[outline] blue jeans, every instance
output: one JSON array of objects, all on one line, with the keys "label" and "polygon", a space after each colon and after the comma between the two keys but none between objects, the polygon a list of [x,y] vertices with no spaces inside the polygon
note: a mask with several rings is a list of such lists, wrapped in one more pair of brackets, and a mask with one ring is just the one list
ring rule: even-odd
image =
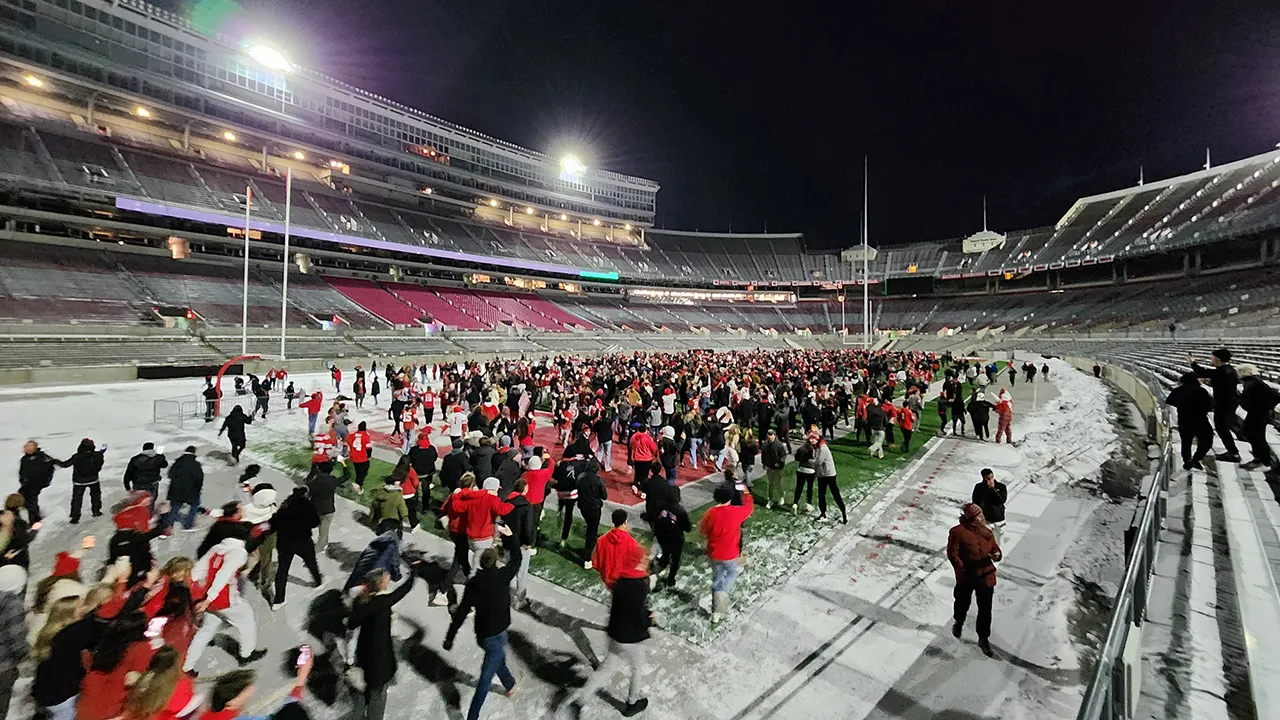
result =
[{"label": "blue jeans", "polygon": [[497,635],[485,638],[482,643],[484,655],[475,693],[472,699],[467,717],[468,720],[478,720],[495,673],[505,688],[509,691],[515,687],[515,680],[507,666],[505,658],[508,632],[504,631]]},{"label": "blue jeans", "polygon": [[181,520],[182,525],[184,529],[191,529],[194,525],[199,511],[200,503],[199,497],[192,503],[188,503],[172,502],[165,519],[166,526],[172,527],[179,519],[180,509],[184,504],[188,507],[188,511]]},{"label": "blue jeans", "polygon": [[675,486],[677,477],[677,467],[670,468],[665,468],[665,475],[666,479],[671,486]]},{"label": "blue jeans", "polygon": [[690,446],[689,450],[690,462],[690,466],[694,467],[698,466],[700,446],[702,441],[698,438],[690,438]]},{"label": "blue jeans", "polygon": [[314,435],[318,416],[318,414],[308,414],[308,426],[310,435]]},{"label": "blue jeans", "polygon": [[712,593],[720,592],[729,593],[739,573],[740,568],[738,558],[733,560],[721,561],[712,560]]}]

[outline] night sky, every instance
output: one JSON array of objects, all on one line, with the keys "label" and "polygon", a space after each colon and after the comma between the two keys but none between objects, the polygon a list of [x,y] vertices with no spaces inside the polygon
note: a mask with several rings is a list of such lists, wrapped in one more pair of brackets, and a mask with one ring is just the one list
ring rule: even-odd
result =
[{"label": "night sky", "polygon": [[494,136],[547,152],[576,151],[589,164],[660,181],[658,226],[680,229],[805,232],[811,247],[838,247],[857,243],[863,154],[871,158],[870,229],[874,245],[959,237],[981,229],[981,196],[988,195],[992,228],[1003,231],[1054,224],[1077,197],[1135,184],[1141,164],[1149,180],[1196,170],[1211,146],[1215,164],[1266,151],[1280,141],[1280,1],[1099,0],[888,3],[617,0],[248,0],[250,10],[296,61],[369,90]]}]

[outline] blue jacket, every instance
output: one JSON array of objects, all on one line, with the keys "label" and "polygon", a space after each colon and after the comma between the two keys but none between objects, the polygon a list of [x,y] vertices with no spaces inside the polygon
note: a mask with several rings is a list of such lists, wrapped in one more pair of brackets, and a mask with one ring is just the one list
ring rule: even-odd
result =
[{"label": "blue jacket", "polygon": [[401,578],[401,569],[399,540],[393,531],[387,531],[376,537],[370,543],[360,554],[343,590],[346,591],[363,584],[371,572],[381,569],[388,572],[392,581],[397,583]]}]

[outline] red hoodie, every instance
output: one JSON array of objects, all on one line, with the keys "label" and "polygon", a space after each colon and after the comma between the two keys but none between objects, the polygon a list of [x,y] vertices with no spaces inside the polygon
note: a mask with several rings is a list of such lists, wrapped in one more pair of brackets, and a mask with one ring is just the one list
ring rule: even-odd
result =
[{"label": "red hoodie", "polygon": [[649,434],[644,432],[637,432],[632,437],[630,445],[632,462],[651,462],[657,458],[657,444]]},{"label": "red hoodie", "polygon": [[416,471],[411,466],[407,475],[401,482],[402,497],[407,498],[411,498],[416,497],[421,483]]},{"label": "red hoodie", "polygon": [[754,500],[750,492],[743,492],[743,505],[737,506],[730,504],[713,506],[704,515],[700,523],[700,531],[707,541],[706,549],[708,558],[715,561],[726,561],[738,558],[742,524],[752,514],[754,507]]},{"label": "red hoodie", "polygon": [[474,492],[474,489],[463,489],[451,493],[444,501],[441,508],[441,512],[449,518],[447,528],[451,536],[458,534],[461,530],[464,517],[464,510],[461,496],[465,493],[469,493]]},{"label": "red hoodie", "polygon": [[591,561],[593,567],[600,575],[607,588],[611,589],[629,563],[635,565],[631,560],[633,550],[639,544],[627,530],[620,528],[613,528],[600,538],[593,552]]},{"label": "red hoodie", "polygon": [[526,496],[529,503],[535,505],[544,503],[546,494],[546,487],[552,475],[555,465],[548,460],[547,466],[537,470],[526,470],[523,475],[528,487]]},{"label": "red hoodie", "polygon": [[299,403],[299,408],[307,411],[311,415],[316,415],[318,414],[322,404],[323,398],[322,394],[317,392],[312,395],[309,399],[303,402]]},{"label": "red hoodie", "polygon": [[469,540],[491,539],[494,535],[494,519],[512,512],[513,506],[487,491],[474,489],[469,491],[465,490],[461,492],[458,502],[461,506],[464,527]]}]

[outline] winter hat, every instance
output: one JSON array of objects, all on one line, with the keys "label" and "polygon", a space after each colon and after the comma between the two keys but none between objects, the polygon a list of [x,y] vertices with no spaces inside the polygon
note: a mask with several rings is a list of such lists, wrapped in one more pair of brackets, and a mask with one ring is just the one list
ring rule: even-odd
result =
[{"label": "winter hat", "polygon": [[662,427],[661,432],[662,438],[667,439],[674,439],[675,432],[673,427],[669,426]]},{"label": "winter hat", "polygon": [[460,438],[452,441],[452,448],[457,451],[463,447],[463,443]]},{"label": "winter hat", "polygon": [[1181,375],[1179,379],[1180,384],[1190,386],[1198,385],[1199,383],[1198,376],[1192,372],[1188,372]]},{"label": "winter hat", "polygon": [[985,401],[986,397],[984,392],[978,392],[976,395],[976,399],[979,401]]},{"label": "winter hat", "polygon": [[965,504],[962,509],[961,520],[972,520],[982,516],[983,514],[981,507],[974,503],[970,502]]},{"label": "winter hat", "polygon": [[528,460],[527,467],[528,470],[540,470],[543,466],[542,462],[542,458],[538,456],[533,456]]},{"label": "winter hat", "polygon": [[51,575],[55,577],[65,577],[76,574],[79,570],[80,566],[80,560],[64,551],[56,554]]},{"label": "winter hat", "polygon": [[142,445],[142,451],[153,450],[155,446],[153,442],[147,442]]},{"label": "winter hat", "polygon": [[500,487],[500,480],[496,477],[489,477],[483,481],[483,489],[486,491],[497,491]]},{"label": "winter hat", "polygon": [[420,448],[427,448],[432,445],[430,437],[428,433],[424,432],[419,435],[417,441],[417,446]]},{"label": "winter hat", "polygon": [[20,566],[11,564],[0,567],[0,592],[11,593],[24,593],[26,588],[27,574],[26,570]]},{"label": "winter hat", "polygon": [[1232,354],[1230,350],[1226,348],[1220,348],[1211,352],[1212,355],[1223,362],[1231,362]]},{"label": "winter hat", "polygon": [[1252,364],[1242,364],[1237,367],[1237,375],[1242,378],[1257,376],[1257,367]]},{"label": "winter hat", "polygon": [[810,442],[821,443],[822,437],[820,433],[816,431],[812,431],[806,434],[806,441]]}]

